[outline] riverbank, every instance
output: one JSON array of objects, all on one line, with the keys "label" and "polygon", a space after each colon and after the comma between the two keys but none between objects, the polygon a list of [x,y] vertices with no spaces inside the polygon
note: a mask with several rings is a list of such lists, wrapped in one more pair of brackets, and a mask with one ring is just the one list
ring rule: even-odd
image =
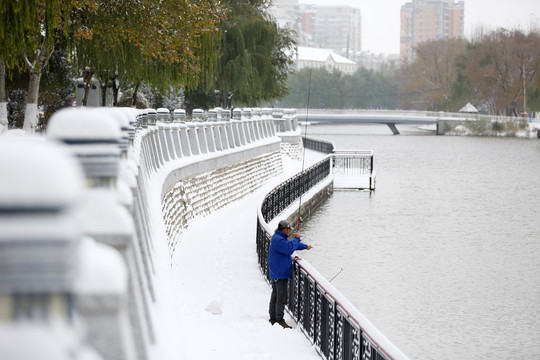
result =
[{"label": "riverbank", "polygon": [[473,119],[456,121],[455,119],[441,119],[439,123],[439,129],[438,134],[442,135],[457,136],[479,136],[502,137],[535,138],[540,138],[540,122],[530,122],[525,118],[510,118],[503,120]]}]

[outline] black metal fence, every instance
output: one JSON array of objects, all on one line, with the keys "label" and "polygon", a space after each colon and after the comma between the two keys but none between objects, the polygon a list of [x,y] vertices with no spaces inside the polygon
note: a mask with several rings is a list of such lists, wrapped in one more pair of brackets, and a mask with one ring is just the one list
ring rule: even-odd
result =
[{"label": "black metal fence", "polygon": [[[341,303],[338,299],[341,295],[336,295],[337,291],[328,282],[320,280],[320,275],[314,270],[309,270],[304,261],[295,261],[293,268],[293,279],[289,283],[288,311],[308,338],[312,342],[323,359],[334,360],[371,360],[408,359],[393,346],[390,352],[393,356],[379,346],[364,330],[348,311],[349,305]],[[257,222],[257,250],[259,266],[265,277],[269,280],[269,273],[267,261],[271,235],[267,230],[262,222],[268,223],[277,216],[296,199],[330,174],[330,156],[324,160],[278,186],[265,197],[261,209],[262,218],[258,215]]]},{"label": "black metal fence", "polygon": [[303,142],[303,146],[308,149],[328,154],[332,153],[334,150],[334,146],[332,142],[321,140],[313,139],[304,137],[302,138]]},{"label": "black metal fence", "polygon": [[275,188],[265,197],[261,209],[264,221],[268,223],[270,221],[278,215],[293,202],[310,189],[330,174],[331,159],[328,157],[286,181]]},{"label": "black metal fence", "polygon": [[293,279],[289,286],[288,310],[308,338],[315,346],[323,359],[352,360],[388,360],[394,358],[389,355],[372,340],[359,324],[330,292],[321,285],[302,265],[303,260],[293,262]]}]

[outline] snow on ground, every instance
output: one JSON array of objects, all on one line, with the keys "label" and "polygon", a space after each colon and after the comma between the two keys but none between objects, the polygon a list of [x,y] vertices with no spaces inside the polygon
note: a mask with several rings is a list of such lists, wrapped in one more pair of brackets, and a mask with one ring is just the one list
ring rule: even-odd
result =
[{"label": "snow on ground", "polygon": [[[256,222],[257,206],[271,189],[301,169],[301,162],[284,158],[284,172],[250,195],[203,218],[194,219],[183,233],[182,238],[173,258],[173,280],[181,333],[178,337],[185,359],[282,359],[286,358],[305,359],[321,359],[316,351],[287,313],[286,319],[295,329],[283,329],[277,324],[273,326],[268,322],[268,306],[271,290],[258,267],[256,249]],[[321,159],[322,155],[306,151],[306,167]]]}]

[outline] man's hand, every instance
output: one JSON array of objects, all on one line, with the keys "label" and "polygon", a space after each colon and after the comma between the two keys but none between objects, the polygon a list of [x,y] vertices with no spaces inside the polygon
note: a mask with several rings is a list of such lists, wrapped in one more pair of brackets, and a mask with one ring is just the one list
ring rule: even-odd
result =
[{"label": "man's hand", "polygon": [[313,249],[312,248],[312,246],[311,245],[307,245],[307,250]]},{"label": "man's hand", "polygon": [[295,237],[300,238],[300,236],[301,236],[299,231],[297,231],[295,235]]}]

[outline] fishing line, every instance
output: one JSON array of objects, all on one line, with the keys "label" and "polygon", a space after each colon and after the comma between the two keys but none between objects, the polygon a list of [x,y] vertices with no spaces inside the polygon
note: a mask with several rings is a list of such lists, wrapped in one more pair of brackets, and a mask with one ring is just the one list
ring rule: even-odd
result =
[{"label": "fishing line", "polygon": [[343,271],[343,268],[341,268],[341,270],[333,277],[331,277],[333,278],[328,281],[331,282]]},{"label": "fishing line", "polygon": [[[307,128],[309,116],[310,98],[310,94],[312,75],[312,69],[310,68],[309,76],[308,93],[306,111],[305,125],[304,136],[303,150],[302,157],[302,167],[301,174],[305,173],[304,172],[305,160],[305,142],[307,138]],[[297,224],[297,231],[301,230],[300,229],[301,211],[302,196],[301,192],[299,200],[299,204]]]}]

